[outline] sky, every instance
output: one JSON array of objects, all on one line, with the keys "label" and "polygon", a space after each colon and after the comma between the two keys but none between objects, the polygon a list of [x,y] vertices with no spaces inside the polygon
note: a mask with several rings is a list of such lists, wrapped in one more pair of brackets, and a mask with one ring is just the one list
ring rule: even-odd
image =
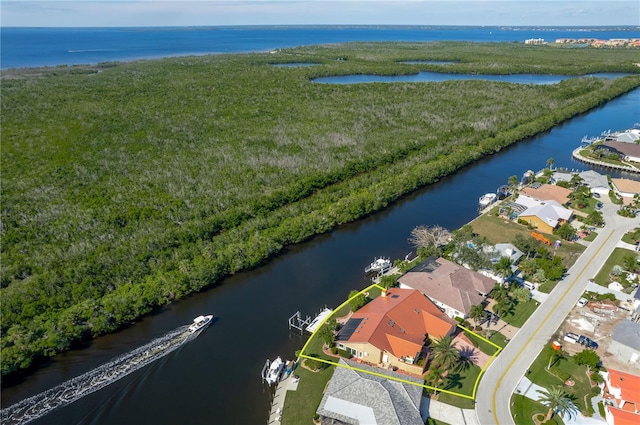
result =
[{"label": "sky", "polygon": [[640,1],[611,1],[589,0],[576,1],[502,0],[433,1],[417,0],[364,0],[360,1],[342,0],[279,0],[178,1],[132,0],[103,1],[99,0],[79,0],[57,1],[51,0],[31,1],[1,0],[0,5],[0,22],[1,26],[63,27],[176,26],[263,25],[466,25],[513,26],[640,26]]}]

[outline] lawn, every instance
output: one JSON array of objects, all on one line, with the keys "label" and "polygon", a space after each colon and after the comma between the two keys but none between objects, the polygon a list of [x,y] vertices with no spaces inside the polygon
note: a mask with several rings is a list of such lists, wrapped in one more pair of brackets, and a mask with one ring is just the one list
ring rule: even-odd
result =
[{"label": "lawn", "polygon": [[622,241],[627,243],[634,244],[634,245],[640,242],[640,226],[632,231],[625,233],[622,238]]},{"label": "lawn", "polygon": [[[464,332],[464,334],[472,343],[476,347],[485,354],[492,355],[496,352],[497,348],[496,348],[490,344],[474,335],[468,332]],[[487,338],[487,339],[503,348],[506,346],[507,342],[506,337],[500,333],[496,331],[491,331],[491,336]]]},{"label": "lawn", "polygon": [[[473,220],[470,224],[472,226],[474,233],[487,238],[491,244],[502,243],[510,243],[514,240],[516,235],[520,234],[529,238],[532,230],[525,226],[513,221],[506,220],[493,214],[493,209],[491,213],[482,215]],[[556,255],[561,256],[566,267],[569,268],[586,248],[582,245],[567,241],[561,240],[561,246],[556,249]],[[544,235],[551,240],[552,246],[559,238],[553,235]]]},{"label": "lawn", "polygon": [[[442,389],[471,396],[473,392],[473,388],[481,370],[478,366],[472,365],[467,371],[460,373],[453,373],[449,375],[441,386]],[[473,400],[440,392],[437,397],[438,401],[462,408],[469,409],[474,409],[475,403]]]},{"label": "lawn", "polygon": [[288,391],[285,400],[282,416],[282,425],[311,424],[317,409],[322,398],[322,394],[327,383],[330,379],[336,366],[331,366],[319,372],[315,373],[299,366],[294,373],[301,377],[296,391]]},{"label": "lawn", "polygon": [[[587,375],[586,376],[587,367],[575,364],[571,357],[566,356],[556,361],[551,368],[551,372],[546,369],[548,362],[547,351],[543,350],[538,356],[530,368],[527,377],[533,382],[545,388],[550,388],[556,386],[560,386],[571,396],[575,397],[574,402],[584,416],[589,413],[585,401],[585,395],[590,401],[592,388]],[[574,382],[573,386],[565,385],[564,380],[555,375],[562,375],[570,377]]]},{"label": "lawn", "polygon": [[[511,410],[515,424],[518,425],[533,425],[535,424],[532,418],[533,415],[539,413],[546,414],[548,410],[545,406],[538,402],[521,395],[513,394],[511,401]],[[556,415],[544,424],[549,425],[564,424],[561,418]]]},{"label": "lawn", "polygon": [[540,304],[536,301],[532,299],[528,301],[523,303],[517,303],[512,313],[503,314],[502,319],[508,323],[516,327],[521,328],[538,306]]},{"label": "lawn", "polygon": [[622,266],[624,257],[631,255],[635,255],[637,254],[633,251],[622,248],[615,248],[614,250],[598,273],[595,277],[594,280],[597,284],[602,286],[607,287],[610,282],[609,275],[616,264]]}]

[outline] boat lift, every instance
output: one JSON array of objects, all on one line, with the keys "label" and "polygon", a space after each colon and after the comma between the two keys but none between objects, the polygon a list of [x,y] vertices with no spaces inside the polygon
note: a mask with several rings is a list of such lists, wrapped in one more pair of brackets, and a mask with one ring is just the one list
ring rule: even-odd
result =
[{"label": "boat lift", "polygon": [[303,320],[300,311],[298,311],[288,319],[288,324],[290,332],[292,328],[298,329],[302,335],[305,328],[310,324],[312,320],[310,316],[308,316]]}]

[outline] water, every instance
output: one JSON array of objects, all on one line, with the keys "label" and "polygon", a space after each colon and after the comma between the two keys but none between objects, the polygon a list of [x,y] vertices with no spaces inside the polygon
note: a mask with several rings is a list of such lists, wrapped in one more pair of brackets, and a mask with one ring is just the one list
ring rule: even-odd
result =
[{"label": "water", "polygon": [[308,45],[357,41],[436,41],[441,40],[491,42],[520,42],[532,38],[543,38],[551,43],[560,38],[596,38],[601,39],[637,37],[638,27],[505,27],[403,26],[229,26],[223,27],[104,28],[0,28],[0,65],[1,69],[27,67],[85,64],[113,61],[125,61],[183,55],[199,55],[212,53],[264,52],[276,49]]},{"label": "water", "polygon": [[[398,75],[388,76],[363,74],[342,76],[320,77],[313,80],[314,83],[331,84],[352,84],[378,82],[390,83],[397,82],[440,82],[454,80],[476,80],[493,81],[513,83],[542,85],[555,84],[566,79],[578,77],[557,75],[523,74],[496,75],[454,74],[450,74],[439,72],[430,72],[422,71],[415,74],[407,75]],[[583,76],[586,77],[607,78],[611,79],[631,74],[617,73],[598,73]]]},{"label": "water", "polygon": [[196,338],[203,330],[192,333],[188,330],[187,324],[143,346],[133,350],[81,375],[43,392],[5,408],[0,411],[0,418],[5,425],[22,425],[44,416],[54,410],[63,407],[107,386],[145,366],[167,355],[177,349],[183,344]]},{"label": "water", "polygon": [[[271,390],[261,383],[260,372],[267,358],[291,359],[305,341],[297,334],[288,332],[287,319],[299,309],[303,315],[314,315],[326,305],[333,307],[344,301],[351,289],[360,289],[369,284],[362,271],[375,257],[402,258],[412,250],[407,241],[411,229],[418,225],[440,225],[449,229],[458,228],[476,216],[478,197],[504,184],[511,175],[521,176],[526,170],[543,168],[550,157],[554,158],[556,166],[582,170],[590,167],[571,159],[571,152],[585,135],[598,135],[603,131],[625,129],[640,121],[640,88],[630,93],[533,139],[523,141],[404,198],[383,211],[289,249],[262,267],[230,277],[217,286],[162,309],[120,332],[96,339],[86,348],[59,355],[19,383],[2,389],[2,406],[6,407],[91,371],[110,361],[171,332],[201,314],[211,312],[220,319],[194,340],[165,356],[70,404],[33,421],[32,424],[112,424],[135,423],[173,424],[178,423],[265,424],[268,415]],[[601,170],[615,177],[621,174]],[[388,34],[384,31],[379,36],[380,41]]]}]

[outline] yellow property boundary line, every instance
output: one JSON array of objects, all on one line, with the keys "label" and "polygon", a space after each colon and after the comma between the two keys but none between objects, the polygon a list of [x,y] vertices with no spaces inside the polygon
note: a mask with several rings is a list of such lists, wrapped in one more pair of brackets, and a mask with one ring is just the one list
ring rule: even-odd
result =
[{"label": "yellow property boundary line", "polygon": [[459,393],[423,384],[422,385],[415,382],[394,377],[388,375],[354,367],[349,365],[345,365],[318,357],[314,357],[304,354],[310,342],[326,321],[333,317],[336,312],[348,305],[350,301],[360,295],[363,295],[370,290],[374,288],[380,289],[382,291],[386,289],[374,283],[348,299],[335,309],[332,314],[326,317],[320,324],[308,339],[300,352],[299,357],[324,363],[335,366],[342,367],[356,371],[408,384],[468,399],[475,400],[476,393],[480,380],[488,366],[492,363],[496,356],[502,351],[502,347],[487,339],[464,327],[459,324],[457,326],[467,332],[491,345],[496,348],[496,352],[490,357],[481,370],[474,384],[473,390],[471,395]]}]

